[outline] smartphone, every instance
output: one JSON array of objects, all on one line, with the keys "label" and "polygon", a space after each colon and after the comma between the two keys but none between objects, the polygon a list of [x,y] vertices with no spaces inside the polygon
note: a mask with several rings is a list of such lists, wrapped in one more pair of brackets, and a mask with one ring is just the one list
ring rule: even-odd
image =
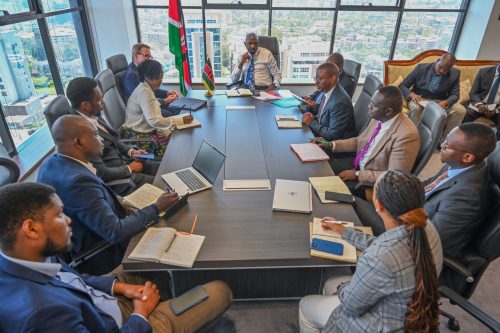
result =
[{"label": "smartphone", "polygon": [[343,248],[344,250],[343,244],[331,241],[327,241],[322,239],[313,238],[311,244],[311,249],[319,251],[337,255],[342,255],[343,253]]},{"label": "smartphone", "polygon": [[173,313],[178,316],[200,303],[207,299],[209,295],[204,288],[200,285],[199,285],[179,296],[171,300],[170,307]]}]

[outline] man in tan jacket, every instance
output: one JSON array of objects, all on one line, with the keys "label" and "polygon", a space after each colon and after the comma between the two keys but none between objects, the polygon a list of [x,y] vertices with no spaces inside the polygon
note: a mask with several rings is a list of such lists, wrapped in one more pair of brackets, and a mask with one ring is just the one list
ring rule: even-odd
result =
[{"label": "man in tan jacket", "polygon": [[[365,197],[364,189],[358,185],[372,186],[380,174],[387,170],[394,169],[411,172],[420,148],[420,138],[416,126],[402,113],[403,97],[398,87],[386,86],[379,89],[373,96],[369,108],[369,112],[372,119],[368,126],[359,136],[348,139],[331,141],[326,144],[320,144],[321,147],[336,153],[343,152],[351,152],[356,154],[354,160],[348,168],[344,159],[334,159],[331,164],[334,171],[348,186],[354,194]],[[323,138],[316,138],[314,142],[322,142]]]}]

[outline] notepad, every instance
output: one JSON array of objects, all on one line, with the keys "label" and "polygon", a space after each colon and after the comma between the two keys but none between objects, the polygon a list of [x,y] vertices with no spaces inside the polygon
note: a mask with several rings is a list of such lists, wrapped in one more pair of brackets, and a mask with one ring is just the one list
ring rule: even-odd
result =
[{"label": "notepad", "polygon": [[[152,204],[156,203],[159,197],[167,192],[153,185],[146,183],[132,193],[125,197],[123,197],[123,204],[129,207],[137,209],[142,209]],[[164,213],[160,213],[161,217]]]},{"label": "notepad", "polygon": [[286,108],[295,107],[301,104],[301,102],[292,97],[288,98],[286,98],[278,100],[272,101],[271,103],[277,106],[282,108]]},{"label": "notepad", "polygon": [[296,115],[276,115],[275,117],[278,128],[302,128],[302,124],[301,123]]},{"label": "notepad", "polygon": [[253,96],[253,94],[251,90],[243,88],[237,88],[239,89],[230,90],[226,90],[225,92],[227,97],[240,97],[249,96]]},{"label": "notepad", "polygon": [[187,116],[187,114],[183,114],[179,115],[171,116],[171,124],[175,125],[178,130],[181,130],[194,127],[199,127],[202,125],[201,124],[197,119],[193,117],[193,119],[191,123],[185,124],[184,123],[183,117]]},{"label": "notepad", "polygon": [[268,92],[263,92],[265,91],[259,93],[261,94],[258,96],[254,96],[255,99],[265,102],[270,101],[282,99],[282,97],[277,93],[272,91]]},{"label": "notepad", "polygon": [[270,182],[269,179],[241,179],[237,180],[223,180],[223,191],[262,191],[271,190]]},{"label": "notepad", "polygon": [[302,162],[309,162],[322,161],[329,160],[329,156],[319,147],[315,144],[311,143],[306,143],[302,144],[291,144],[291,148],[296,154]]},{"label": "notepad", "polygon": [[309,177],[309,180],[312,186],[319,198],[322,203],[334,203],[338,201],[328,200],[325,197],[325,192],[327,191],[341,193],[351,195],[351,193],[345,183],[337,176],[328,176],[324,177]]},{"label": "notepad", "polygon": [[178,232],[172,228],[149,228],[144,234],[139,242],[128,257],[130,259],[155,262],[182,267],[191,268],[193,265],[204,241],[205,236],[190,234],[185,234]]},{"label": "notepad", "polygon": [[[357,262],[357,251],[355,247],[346,241],[342,239],[340,235],[332,231],[323,230],[320,218],[314,218],[312,223],[310,223],[310,243],[313,238],[325,240],[326,241],[335,242],[343,245],[343,255],[337,255],[316,250],[311,249],[310,254],[311,256],[353,263]],[[351,222],[347,222],[346,227],[354,227],[354,224]]]}]

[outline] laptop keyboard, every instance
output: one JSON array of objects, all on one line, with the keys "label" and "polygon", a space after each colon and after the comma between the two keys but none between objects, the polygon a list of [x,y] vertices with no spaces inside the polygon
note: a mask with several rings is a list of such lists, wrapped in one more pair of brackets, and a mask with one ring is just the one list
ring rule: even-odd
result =
[{"label": "laptop keyboard", "polygon": [[187,170],[182,170],[174,173],[188,186],[188,188],[192,191],[194,191],[207,187],[207,185],[201,181],[199,179],[190,169],[185,169]]}]

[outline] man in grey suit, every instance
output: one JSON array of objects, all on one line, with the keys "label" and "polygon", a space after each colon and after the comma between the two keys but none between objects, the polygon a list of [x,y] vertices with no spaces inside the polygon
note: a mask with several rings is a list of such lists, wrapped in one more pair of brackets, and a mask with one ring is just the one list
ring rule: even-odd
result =
[{"label": "man in grey suit", "polygon": [[[454,258],[458,258],[473,236],[480,228],[481,223],[487,215],[491,205],[489,193],[490,181],[484,159],[495,149],[495,136],[493,130],[484,124],[476,123],[465,123],[451,131],[442,145],[441,156],[441,161],[446,164],[434,177],[424,181],[426,201],[424,207],[432,223],[437,229],[441,239],[444,255]],[[356,200],[355,207],[357,214],[364,225],[372,227],[376,236],[385,230],[381,220],[377,218],[372,204],[362,200]]]},{"label": "man in grey suit", "polygon": [[444,141],[449,132],[458,125],[461,124],[466,114],[465,107],[457,102],[460,96],[460,71],[454,67],[456,60],[453,54],[447,53],[439,58],[435,63],[430,63],[418,64],[415,68],[404,80],[399,86],[405,98],[409,100],[410,117],[417,126],[420,121],[424,107],[423,108],[422,103],[430,100],[435,101],[447,112],[447,119],[443,133],[440,142]]},{"label": "man in grey suit", "polygon": [[92,159],[91,162],[93,166],[97,171],[97,175],[106,182],[124,179],[130,179],[131,183],[124,183],[123,186],[114,186],[113,189],[120,195],[127,195],[132,191],[147,183],[152,184],[160,163],[153,161],[146,161],[133,157],[138,154],[147,154],[146,151],[137,149],[120,141],[120,137],[106,122],[101,116],[103,105],[102,94],[94,79],[86,77],[80,77],[72,80],[67,87],[66,94],[73,108],[73,114],[87,117],[93,121],[97,126],[99,135],[104,145],[103,154]]},{"label": "man in grey suit", "polygon": [[315,79],[317,87],[321,92],[321,96],[317,96],[320,101],[319,105],[314,102],[311,98],[306,98],[307,106],[311,109],[302,116],[302,122],[310,127],[316,137],[322,137],[330,141],[332,140],[345,139],[355,136],[355,125],[354,112],[350,97],[338,83],[339,71],[338,67],[332,63],[324,63],[319,66],[317,70]]}]

